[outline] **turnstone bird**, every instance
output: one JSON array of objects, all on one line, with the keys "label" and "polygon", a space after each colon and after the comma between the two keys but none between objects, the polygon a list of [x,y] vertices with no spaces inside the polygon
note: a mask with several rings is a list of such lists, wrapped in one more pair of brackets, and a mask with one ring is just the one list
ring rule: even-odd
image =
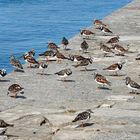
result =
[{"label": "turnstone bird", "polygon": [[61,43],[63,46],[64,50],[66,50],[67,46],[69,43],[69,41],[64,37],[63,36]]},{"label": "turnstone bird", "polygon": [[95,113],[91,111],[93,110],[89,109],[85,111],[78,114],[72,122],[78,122],[76,121],[81,122],[82,122],[82,126],[84,121],[85,122],[88,121],[91,117],[91,113]]},{"label": "turnstone bird", "polygon": [[80,31],[81,36],[83,36],[83,39],[86,38],[84,39],[88,38],[88,39],[94,35],[96,34],[91,31],[86,29],[84,29]]},{"label": "turnstone bird", "polygon": [[105,77],[100,74],[96,73],[94,73],[94,79],[96,83],[99,83],[97,84],[104,86],[102,87],[107,86],[111,86],[111,82],[108,81]]},{"label": "turnstone bird", "polygon": [[6,71],[7,70],[4,69],[0,70],[0,81],[1,79],[1,78],[7,75]]},{"label": "turnstone bird", "polygon": [[69,58],[69,60],[76,62],[77,62],[81,61],[85,59],[86,58],[80,55],[70,55]]},{"label": "turnstone bird", "polygon": [[100,29],[104,34],[105,35],[110,35],[114,33],[109,29],[103,26],[101,26]]},{"label": "turnstone bird", "polygon": [[52,58],[55,57],[55,56],[57,52],[57,50],[48,50],[43,53],[42,53],[38,55],[40,56],[46,57],[46,60],[49,61],[51,57]]},{"label": "turnstone bird", "polygon": [[121,70],[123,66],[124,63],[119,62],[114,64],[113,64],[108,67],[103,69],[104,70],[106,70],[110,72],[116,72],[116,75],[118,75],[117,71]]},{"label": "turnstone bird", "polygon": [[16,98],[18,93],[24,94],[24,88],[17,84],[12,84],[8,89],[7,96],[9,93],[11,98],[12,97]]},{"label": "turnstone bird", "polygon": [[39,63],[40,62],[36,61],[36,59],[31,56],[27,55],[23,55],[23,58],[25,61],[26,62],[30,65],[27,67],[30,67],[31,69],[32,65],[37,65],[38,67]]},{"label": "turnstone bird", "polygon": [[58,51],[55,56],[58,63],[62,63],[60,62],[65,59],[70,59],[68,58]]},{"label": "turnstone bird", "polygon": [[108,40],[107,43],[112,43],[110,44],[114,43],[118,43],[119,41],[119,36],[115,36],[117,37],[114,37]]},{"label": "turnstone bird", "polygon": [[12,55],[10,58],[10,62],[11,64],[15,69],[16,70],[22,70],[23,72],[23,67],[19,60],[18,60]]},{"label": "turnstone bird", "polygon": [[0,128],[3,127],[1,128],[6,127],[13,127],[14,125],[13,124],[9,124],[4,121],[5,120],[0,119]]},{"label": "turnstone bird", "polygon": [[112,49],[113,49],[117,52],[119,53],[116,55],[125,55],[123,54],[129,50],[124,48],[120,45],[118,44],[117,44],[112,44]]},{"label": "turnstone bird", "polygon": [[41,73],[43,76],[44,72],[44,71],[48,66],[49,65],[43,62],[40,62],[39,65],[39,69],[43,70],[42,71]]},{"label": "turnstone bird", "polygon": [[48,43],[48,49],[53,50],[57,50],[59,47],[54,43],[50,41]]},{"label": "turnstone bird", "polygon": [[107,54],[112,53],[114,53],[111,48],[110,48],[101,42],[100,45],[100,51],[101,49],[104,53],[104,57],[108,56],[107,55]]},{"label": "turnstone bird", "polygon": [[40,56],[52,56],[53,57],[56,53],[56,51],[52,50],[48,50],[40,54],[38,55]]},{"label": "turnstone bird", "polygon": [[132,92],[136,93],[137,90],[140,90],[140,85],[135,82],[136,81],[131,80],[131,78],[130,77],[126,77],[125,80],[125,82],[128,88],[132,89]]},{"label": "turnstone bird", "polygon": [[31,50],[23,54],[20,58],[29,57],[31,57],[35,56],[35,52],[34,49]]},{"label": "turnstone bird", "polygon": [[89,47],[88,43],[84,40],[81,44],[81,48],[84,54],[84,52],[87,52],[87,50]]},{"label": "turnstone bird", "polygon": [[95,25],[97,29],[101,27],[102,26],[106,27],[108,25],[104,24],[101,20],[96,19],[95,21],[94,19],[94,25]]},{"label": "turnstone bird", "polygon": [[71,69],[67,68],[69,69],[64,69],[60,71],[55,73],[57,75],[61,78],[65,78],[63,80],[64,82],[66,77],[71,75],[72,73]]},{"label": "turnstone bird", "polygon": [[86,66],[90,64],[92,64],[93,60],[90,58],[86,58],[82,60],[78,63],[80,64],[74,65],[73,65],[75,68],[83,66],[81,67],[85,67],[85,70],[87,70]]}]

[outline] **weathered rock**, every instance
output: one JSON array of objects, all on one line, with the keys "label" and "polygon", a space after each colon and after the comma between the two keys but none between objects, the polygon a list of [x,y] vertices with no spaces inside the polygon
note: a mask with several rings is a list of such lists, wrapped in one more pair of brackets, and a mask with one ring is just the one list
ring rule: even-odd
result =
[{"label": "weathered rock", "polygon": [[18,119],[13,120],[14,124],[15,124],[13,128],[8,128],[6,133],[12,140],[13,136],[15,140],[17,138],[26,139],[43,139],[41,140],[46,139],[50,139],[52,135],[52,131],[51,127],[52,125],[47,118],[41,115],[31,114],[23,116],[16,118]]},{"label": "weathered rock", "polygon": [[36,115],[32,114],[30,115],[26,115],[19,118],[15,120],[14,121],[16,125],[17,123],[21,125],[19,126],[23,125],[28,126],[34,125],[41,126],[45,125],[46,126],[51,127],[52,125],[49,120],[45,117],[41,115]]}]

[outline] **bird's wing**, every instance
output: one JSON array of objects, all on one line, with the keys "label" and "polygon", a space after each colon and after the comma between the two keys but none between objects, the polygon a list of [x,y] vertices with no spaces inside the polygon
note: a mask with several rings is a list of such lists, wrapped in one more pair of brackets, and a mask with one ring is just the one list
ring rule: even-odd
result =
[{"label": "bird's wing", "polygon": [[126,51],[122,46],[118,45],[116,46],[118,50],[122,51]]},{"label": "bird's wing", "polygon": [[118,64],[116,63],[117,64],[113,64],[103,70],[115,70],[117,68]]},{"label": "bird's wing", "polygon": [[65,71],[66,70],[62,70],[60,71],[55,73],[55,74],[60,75],[64,75]]},{"label": "bird's wing", "polygon": [[97,81],[101,83],[110,85],[110,83],[104,76],[100,75],[101,76],[97,76],[96,79]]},{"label": "bird's wing", "polygon": [[140,85],[133,81],[130,82],[131,87],[135,88],[140,89]]},{"label": "bird's wing", "polygon": [[87,119],[89,115],[89,113],[87,112],[81,112],[83,113],[79,113],[73,121],[74,122]]},{"label": "bird's wing", "polygon": [[38,62],[32,57],[33,58],[29,58],[28,61],[29,63],[38,64]]},{"label": "bird's wing", "polygon": [[105,28],[105,31],[107,32],[114,33],[112,31],[107,28]]}]

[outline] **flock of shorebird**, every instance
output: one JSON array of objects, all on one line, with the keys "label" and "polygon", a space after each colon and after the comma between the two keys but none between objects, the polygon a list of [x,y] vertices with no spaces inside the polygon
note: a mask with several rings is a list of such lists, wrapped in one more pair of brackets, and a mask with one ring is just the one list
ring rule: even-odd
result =
[{"label": "flock of shorebird", "polygon": [[[86,71],[88,69],[86,68],[90,63],[91,65],[93,61],[91,57],[85,57],[81,55],[70,55],[67,57],[59,51],[59,47],[54,43],[52,42],[48,42],[48,50],[40,54],[39,53],[39,57],[44,57],[46,61],[38,61],[34,58],[35,54],[35,50],[31,50],[23,55],[19,58],[23,58],[29,65],[28,66],[29,68],[34,67],[41,69],[41,74],[44,74],[44,70],[48,67],[48,63],[52,57],[54,59],[58,62],[56,63],[61,63],[62,60],[66,59],[72,61],[77,62],[74,66],[75,68],[80,67],[84,67]],[[109,29],[107,25],[100,20],[95,20],[94,23],[95,28],[99,30],[104,34],[102,35],[112,35],[113,37],[109,39],[106,43],[101,42],[100,45],[100,50],[102,50],[104,54],[104,57],[106,57],[111,53],[116,55],[123,56],[129,50],[127,49],[126,49],[120,45],[119,44],[119,36],[114,36],[114,33]],[[89,47],[89,45],[86,40],[91,38],[95,36],[96,34],[91,31],[87,29],[84,29],[80,31],[80,35],[83,39],[83,43],[82,41],[81,44],[80,48],[84,54],[85,53],[86,53]],[[24,93],[24,88],[22,87],[18,84],[12,84],[8,89],[8,94],[12,97],[16,98],[16,97],[18,93]],[[106,86],[111,86],[111,82],[107,80],[104,76],[98,73],[94,73],[94,79],[99,85]],[[132,91],[136,93],[140,89],[140,85],[132,80],[131,79],[130,77],[125,77],[125,82],[128,88],[132,89]],[[118,75],[117,71],[121,70],[125,62],[120,62],[113,64],[103,69],[104,70],[106,70],[110,72],[115,72],[115,75]],[[10,58],[10,62],[13,67],[14,67],[15,71],[19,71],[24,72],[24,69],[20,61],[12,55]],[[77,115],[77,116],[72,122],[89,119],[91,117],[91,113],[94,113],[89,109]],[[72,69],[68,68],[55,73],[55,74],[64,79],[61,81],[65,81],[66,77],[72,74]],[[64,37],[63,36],[62,41],[63,49],[65,50],[69,49],[66,47],[69,45],[69,41]],[[0,77],[2,77],[6,76],[6,71],[7,70],[4,69],[0,70]],[[136,60],[140,60],[139,54],[136,59]],[[111,46],[110,48],[107,44],[108,44],[112,45]]]}]

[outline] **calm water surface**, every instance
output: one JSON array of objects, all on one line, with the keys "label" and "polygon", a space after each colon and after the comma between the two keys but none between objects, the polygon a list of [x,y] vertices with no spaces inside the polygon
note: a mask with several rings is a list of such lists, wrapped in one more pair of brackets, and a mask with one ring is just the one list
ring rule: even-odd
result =
[{"label": "calm water surface", "polygon": [[9,73],[13,69],[9,63],[9,56],[12,54],[16,54],[14,55],[19,56],[24,52],[29,50],[33,48],[36,50],[37,54],[46,50],[46,42],[49,40],[56,42],[58,44],[60,44],[61,39],[64,35],[65,37],[70,38],[74,35],[79,32],[79,29],[86,27],[91,25],[94,18],[101,19],[108,15],[113,11],[125,5],[132,0],[0,0],[0,68],[6,68]]}]

